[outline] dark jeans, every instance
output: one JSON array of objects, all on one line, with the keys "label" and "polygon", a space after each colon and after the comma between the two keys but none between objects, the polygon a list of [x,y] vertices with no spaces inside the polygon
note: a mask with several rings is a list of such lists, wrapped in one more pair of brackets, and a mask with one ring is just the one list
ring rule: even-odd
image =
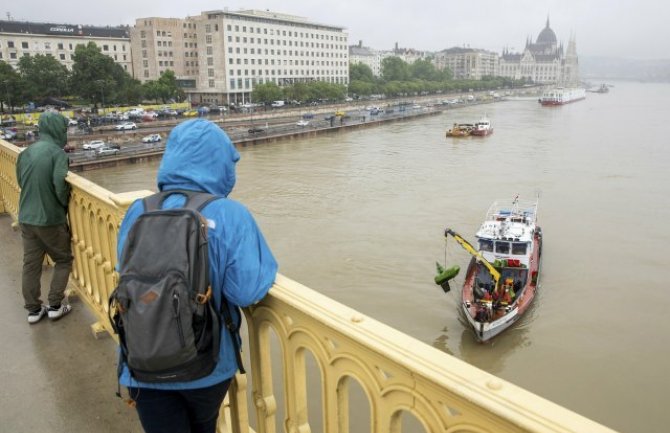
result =
[{"label": "dark jeans", "polygon": [[71,251],[71,234],[67,223],[53,226],[37,226],[25,224],[21,224],[24,255],[23,256],[22,291],[26,310],[33,311],[39,309],[42,303],[41,298],[41,277],[45,254],[48,254],[55,263],[55,267],[50,286],[48,297],[49,305],[58,306],[63,299],[72,267],[73,257]]},{"label": "dark jeans", "polygon": [[231,381],[230,379],[221,383],[205,388],[186,390],[160,390],[144,388],[128,388],[130,396],[136,401],[136,408],[142,425],[146,433],[215,433],[220,407],[226,394]]}]

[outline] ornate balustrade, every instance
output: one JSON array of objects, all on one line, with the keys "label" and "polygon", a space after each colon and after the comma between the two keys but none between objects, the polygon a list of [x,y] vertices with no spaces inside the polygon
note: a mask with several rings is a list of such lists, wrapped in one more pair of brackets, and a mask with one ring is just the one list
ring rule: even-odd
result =
[{"label": "ornate balustrade", "polygon": [[[237,375],[222,412],[220,432],[251,432],[250,424],[259,433],[308,433],[312,432],[343,433],[366,431],[373,433],[400,433],[408,421],[426,432],[612,432],[607,428],[485,372],[357,312],[279,274],[269,295],[260,303],[245,310],[249,339],[249,375]],[[119,224],[126,209],[133,200],[151,193],[147,190],[124,194],[114,194],[70,172],[67,179],[73,187],[69,210],[75,258],[71,286],[97,316],[96,332],[109,331],[107,299],[115,284],[116,240]],[[17,216],[19,190],[15,176],[15,164],[19,149],[5,142],[0,142],[0,210]],[[352,414],[360,409],[368,413],[367,420]],[[362,397],[354,398],[353,388],[362,389]],[[248,389],[247,379],[251,379],[252,389]],[[251,423],[249,410],[254,416]]]}]

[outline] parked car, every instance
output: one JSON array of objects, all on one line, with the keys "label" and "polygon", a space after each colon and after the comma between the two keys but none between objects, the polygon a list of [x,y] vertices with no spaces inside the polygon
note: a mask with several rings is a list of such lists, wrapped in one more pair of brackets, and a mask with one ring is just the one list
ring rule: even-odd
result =
[{"label": "parked car", "polygon": [[115,155],[119,153],[120,149],[113,147],[109,146],[105,146],[100,148],[96,152],[98,156],[100,156]]},{"label": "parked car", "polygon": [[12,127],[13,128],[0,128],[0,137],[1,139],[10,140],[14,140],[17,136],[17,129]]},{"label": "parked car", "polygon": [[135,130],[137,127],[135,123],[133,122],[125,122],[115,126],[115,130],[119,131],[122,130]]},{"label": "parked car", "polygon": [[99,149],[103,147],[106,147],[106,143],[102,140],[93,140],[91,141],[83,144],[82,148],[85,150],[94,150]]},{"label": "parked car", "polygon": [[249,135],[250,134],[256,134],[265,132],[265,129],[260,127],[253,127],[248,130]]},{"label": "parked car", "polygon": [[142,142],[145,143],[151,143],[160,142],[161,140],[161,136],[158,134],[152,134],[142,138]]},{"label": "parked car", "polygon": [[142,116],[142,120],[145,121],[152,121],[158,118],[158,113],[154,111],[146,111]]},{"label": "parked car", "polygon": [[227,107],[223,106],[221,106],[213,105],[209,107],[210,109],[210,113],[218,114],[219,113],[223,113],[227,112]]},{"label": "parked car", "polygon": [[297,123],[296,121],[296,126],[303,127],[305,127],[309,125],[311,123],[307,120],[303,120],[305,119],[301,120],[300,119]]},{"label": "parked car", "polygon": [[74,119],[66,118],[68,122],[68,126],[76,126],[78,125],[78,121]]}]

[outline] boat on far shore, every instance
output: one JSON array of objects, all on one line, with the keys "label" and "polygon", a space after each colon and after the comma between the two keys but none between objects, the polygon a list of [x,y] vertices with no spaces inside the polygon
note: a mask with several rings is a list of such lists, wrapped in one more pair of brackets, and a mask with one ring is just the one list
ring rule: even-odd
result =
[{"label": "boat on far shore", "polygon": [[586,98],[586,89],[579,87],[556,87],[544,91],[538,102],[544,106],[552,106],[563,105],[582,100]]},{"label": "boat on far shore", "polygon": [[594,90],[591,89],[587,90],[588,92],[593,93],[601,93],[599,94],[608,93],[609,91],[609,86],[606,84],[601,84],[600,87]]}]

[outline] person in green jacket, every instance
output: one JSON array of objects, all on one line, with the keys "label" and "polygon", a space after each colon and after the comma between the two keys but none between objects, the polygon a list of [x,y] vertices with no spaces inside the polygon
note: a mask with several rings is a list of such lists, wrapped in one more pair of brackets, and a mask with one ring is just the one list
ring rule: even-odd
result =
[{"label": "person in green jacket", "polygon": [[[22,234],[24,254],[23,258],[22,291],[25,303],[24,308],[28,310],[28,322],[32,324],[37,323],[46,315],[53,320],[59,319],[71,311],[71,305],[64,303],[65,292],[72,266],[71,236],[67,218],[67,210],[70,188],[65,179],[68,171],[68,158],[63,148],[67,142],[67,120],[57,112],[44,112],[39,119],[40,139],[20,153],[17,160],[16,169],[17,180],[20,187],[19,212],[18,220]],[[48,307],[41,302],[41,275],[45,254],[49,255],[55,264],[48,297]]]}]

